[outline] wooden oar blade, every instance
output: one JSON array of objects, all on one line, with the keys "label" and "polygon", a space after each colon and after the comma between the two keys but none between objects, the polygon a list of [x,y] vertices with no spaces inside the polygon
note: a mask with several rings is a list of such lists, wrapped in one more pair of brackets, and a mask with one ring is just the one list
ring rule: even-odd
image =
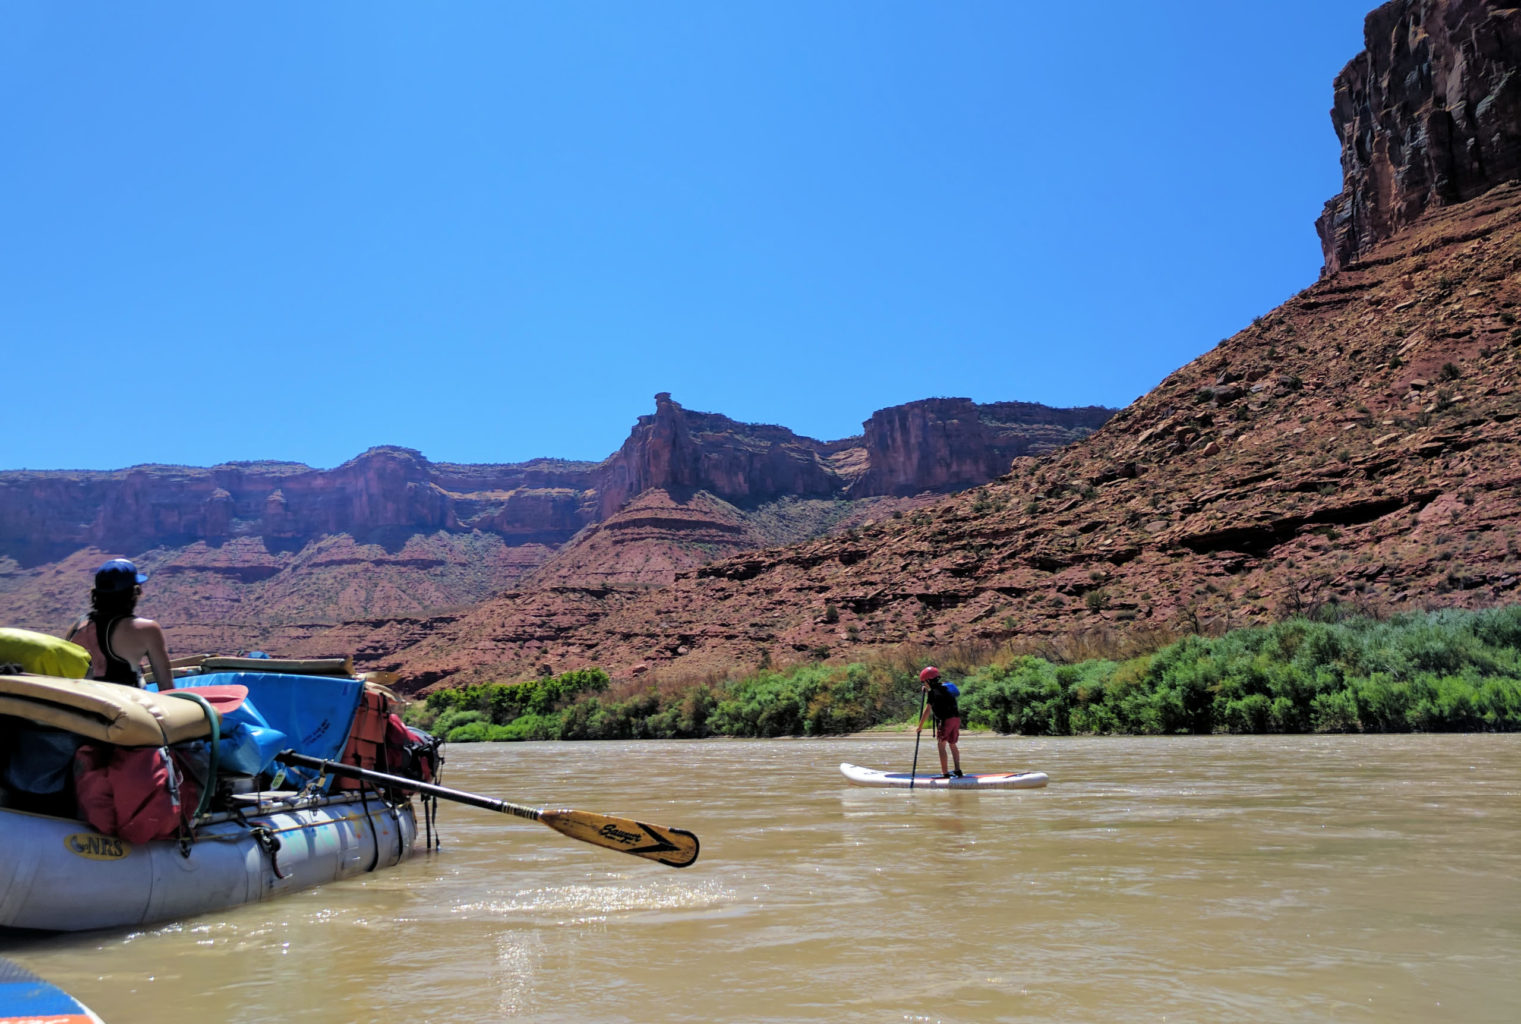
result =
[{"label": "wooden oar blade", "polygon": [[565,835],[587,843],[649,859],[677,868],[688,866],[697,860],[700,844],[697,836],[689,830],[650,824],[627,818],[571,809],[545,809],[539,812],[539,821]]}]

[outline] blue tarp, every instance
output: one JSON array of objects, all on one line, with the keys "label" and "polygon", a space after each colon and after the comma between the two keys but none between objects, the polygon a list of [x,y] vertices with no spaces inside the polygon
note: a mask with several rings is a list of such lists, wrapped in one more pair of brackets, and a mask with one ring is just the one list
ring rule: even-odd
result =
[{"label": "blue tarp", "polygon": [[[236,684],[248,688],[248,696],[243,706],[223,716],[225,733],[230,723],[235,742],[230,754],[244,765],[253,760],[264,759],[287,747],[317,759],[340,760],[363,688],[362,680],[343,677],[236,671],[178,677],[175,681],[177,688]],[[317,773],[289,767],[286,774],[300,786]],[[269,731],[284,735],[279,739],[270,736]]]},{"label": "blue tarp", "polygon": [[268,770],[275,755],[292,745],[286,734],[269,726],[251,702],[245,700],[237,709],[222,716],[219,762],[223,770],[250,775],[256,775]]}]

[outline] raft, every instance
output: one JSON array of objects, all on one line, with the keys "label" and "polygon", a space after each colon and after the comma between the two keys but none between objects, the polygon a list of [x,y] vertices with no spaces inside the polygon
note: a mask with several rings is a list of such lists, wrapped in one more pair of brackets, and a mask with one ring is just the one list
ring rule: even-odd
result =
[{"label": "raft", "polygon": [[[105,682],[24,674],[0,676],[0,910],[0,928],[66,931],[130,927],[224,910],[396,865],[414,852],[418,821],[411,794],[285,766],[274,759],[286,749],[326,761],[371,764],[380,756],[391,699],[335,664],[295,663],[327,674],[278,671],[289,663],[257,658],[249,671],[221,659],[176,680],[176,690],[161,693]],[[203,769],[205,776],[162,831],[138,842],[122,820],[103,825],[97,804],[86,805],[84,765],[98,762],[76,746],[109,752],[175,756],[175,764]],[[172,791],[149,782],[149,793]]]},{"label": "raft", "polygon": [[0,927],[53,931],[74,931],[126,927],[182,918],[278,898],[289,893],[396,865],[413,851],[417,829],[412,802],[390,805],[373,794],[350,793],[301,799],[293,792],[248,794],[249,809],[242,821],[225,812],[202,820],[187,850],[174,838],[137,844],[96,832],[81,821],[0,808],[6,852],[0,859]]}]

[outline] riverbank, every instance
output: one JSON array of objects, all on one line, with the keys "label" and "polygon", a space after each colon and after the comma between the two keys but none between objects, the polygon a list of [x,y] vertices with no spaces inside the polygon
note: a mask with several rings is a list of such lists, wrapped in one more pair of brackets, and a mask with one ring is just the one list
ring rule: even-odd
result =
[{"label": "riverbank", "polygon": [[[1003,735],[1117,735],[1511,731],[1521,729],[1521,605],[1478,611],[1446,610],[1376,619],[1295,618],[1272,626],[1241,629],[1216,637],[1188,636],[1151,653],[1121,660],[1093,659],[1065,665],[1028,654],[995,657],[981,665],[940,664],[961,688],[962,726]],[[685,685],[634,682],[615,689],[606,672],[590,668],[547,678],[438,691],[408,710],[409,722],[454,743],[514,740],[633,739],[850,735],[912,724],[920,707],[917,668],[899,658],[839,665],[816,663]]]}]

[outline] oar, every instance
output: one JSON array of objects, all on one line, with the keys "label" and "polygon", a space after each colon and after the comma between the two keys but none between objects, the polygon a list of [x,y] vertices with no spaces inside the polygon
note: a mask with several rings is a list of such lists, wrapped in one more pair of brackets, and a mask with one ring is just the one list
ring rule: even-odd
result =
[{"label": "oar", "polygon": [[916,738],[913,762],[910,775],[910,790],[914,788],[920,739],[922,731],[919,727],[922,723],[925,703],[927,699],[927,690],[923,690],[921,694],[921,704],[916,721]]},{"label": "oar", "polygon": [[414,791],[540,822],[572,838],[595,845],[649,859],[677,868],[691,865],[699,855],[699,838],[690,830],[648,824],[628,818],[572,809],[535,808],[333,761],[315,758],[288,750],[277,755],[274,760],[284,764],[309,768],[332,774],[358,778],[405,790]]}]

